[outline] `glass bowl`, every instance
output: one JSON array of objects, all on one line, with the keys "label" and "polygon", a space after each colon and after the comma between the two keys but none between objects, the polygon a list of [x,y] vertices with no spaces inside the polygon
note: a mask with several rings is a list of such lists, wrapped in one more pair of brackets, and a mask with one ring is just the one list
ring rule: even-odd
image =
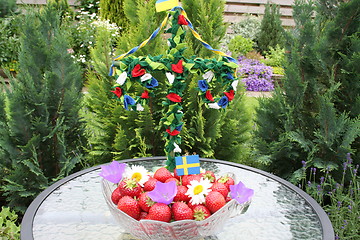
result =
[{"label": "glass bowl", "polygon": [[112,215],[120,225],[135,237],[146,240],[167,240],[171,239],[178,240],[193,240],[212,235],[220,230],[224,225],[228,219],[244,213],[248,208],[250,201],[246,202],[242,204],[238,204],[234,199],[230,201],[223,207],[206,219],[201,221],[187,220],[176,221],[168,223],[151,220],[136,220],[118,209],[116,205],[111,200],[112,191],[118,186],[102,178],[102,189],[104,197]]}]

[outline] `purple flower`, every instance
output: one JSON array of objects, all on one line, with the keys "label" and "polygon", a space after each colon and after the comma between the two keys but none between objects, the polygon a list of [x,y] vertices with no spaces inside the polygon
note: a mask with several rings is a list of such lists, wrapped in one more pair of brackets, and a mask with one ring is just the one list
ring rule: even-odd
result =
[{"label": "purple flower", "polygon": [[254,193],[254,190],[249,188],[246,188],[244,184],[240,181],[238,184],[234,185],[230,185],[230,195],[232,199],[234,199],[240,204],[244,203],[250,200],[252,197]]},{"label": "purple flower", "polygon": [[119,182],[122,178],[122,176],[125,170],[126,164],[117,162],[118,161],[114,161],[107,165],[102,165],[101,168],[102,171],[99,174],[100,176],[109,181],[113,183],[119,183]]},{"label": "purple flower", "polygon": [[307,161],[301,161],[303,169],[304,168],[305,168],[307,163],[305,162]]},{"label": "purple flower", "polygon": [[209,87],[207,81],[205,80],[199,80],[198,82],[198,86],[200,90],[204,92],[208,90]]},{"label": "purple flower", "polygon": [[227,108],[225,107],[227,106],[229,101],[227,97],[225,96],[224,96],[218,101],[218,105],[223,108]]},{"label": "purple flower", "polygon": [[146,84],[146,88],[153,88],[158,86],[159,84],[157,80],[153,77],[152,77],[149,83]]},{"label": "purple flower", "polygon": [[130,105],[135,105],[135,103],[136,103],[134,99],[128,95],[125,95],[124,98],[124,106],[126,110],[129,110],[129,105],[132,106]]},{"label": "purple flower", "polygon": [[148,196],[155,202],[167,204],[170,204],[173,200],[173,199],[176,195],[177,192],[176,181],[171,181],[167,183],[163,183],[159,181],[157,181],[155,187],[153,191],[148,192]]}]

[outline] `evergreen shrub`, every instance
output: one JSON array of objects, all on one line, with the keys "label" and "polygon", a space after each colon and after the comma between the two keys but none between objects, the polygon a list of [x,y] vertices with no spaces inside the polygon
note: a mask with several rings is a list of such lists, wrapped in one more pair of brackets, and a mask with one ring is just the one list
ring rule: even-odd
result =
[{"label": "evergreen shrub", "polygon": [[[83,130],[78,113],[81,106],[82,90],[82,78],[80,70],[67,51],[69,45],[60,26],[61,13],[49,4],[38,11],[34,10],[28,12],[22,26],[21,49],[19,57],[19,72],[16,77],[10,80],[10,89],[0,98],[0,102],[4,107],[0,116],[2,134],[0,136],[0,160],[2,164],[4,177],[0,189],[11,207],[15,210],[24,212],[26,208],[39,193],[55,181],[81,168],[80,164],[82,152]],[[7,90],[2,87],[1,92]]]},{"label": "evergreen shrub", "polygon": [[10,208],[6,207],[2,207],[0,213],[0,239],[7,240],[16,240],[20,239],[20,226],[18,226],[17,222],[18,218],[17,214],[13,211],[10,211]]},{"label": "evergreen shrub", "polygon": [[16,4],[16,0],[0,0],[0,18],[6,17],[10,15],[15,12],[17,8]]},{"label": "evergreen shrub", "polygon": [[310,1],[295,1],[294,10],[294,19],[297,24],[293,34],[288,36],[287,63],[285,73],[286,77],[283,87],[276,90],[272,98],[260,100],[257,117],[257,127],[256,136],[258,137],[257,148],[268,159],[269,166],[267,170],[272,172],[295,183],[299,181],[302,171],[302,161],[306,161],[308,167],[315,167],[322,171],[333,169],[333,178],[339,182],[342,177],[342,162],[347,153],[352,153],[355,165],[360,163],[359,151],[360,121],[358,112],[360,106],[358,101],[360,92],[359,77],[359,67],[355,68],[357,62],[357,54],[351,51],[359,46],[360,41],[357,37],[359,28],[360,6],[360,1],[340,1],[331,7],[332,17],[322,14],[319,7],[325,8],[329,7],[325,0],[316,5]]},{"label": "evergreen shrub", "polygon": [[263,54],[268,51],[270,47],[276,48],[278,44],[282,49],[284,46],[284,42],[285,40],[284,35],[285,31],[284,31],[280,17],[280,9],[279,5],[267,3],[265,6],[265,10],[263,18],[261,22],[261,26],[260,31],[256,38],[257,46],[260,52]]}]

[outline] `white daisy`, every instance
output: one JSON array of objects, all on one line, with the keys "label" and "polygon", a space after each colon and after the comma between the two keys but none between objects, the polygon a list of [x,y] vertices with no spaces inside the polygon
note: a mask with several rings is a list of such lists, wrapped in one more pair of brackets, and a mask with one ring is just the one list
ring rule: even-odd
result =
[{"label": "white daisy", "polygon": [[188,185],[188,191],[184,194],[188,195],[191,199],[190,198],[190,203],[194,205],[197,204],[201,204],[205,202],[205,198],[208,193],[211,192],[211,189],[210,189],[212,185],[210,181],[207,179],[205,179],[201,178],[200,181],[194,180],[190,182],[190,185]]},{"label": "white daisy", "polygon": [[142,166],[135,165],[127,168],[126,169],[124,175],[125,178],[133,179],[137,181],[141,186],[149,179],[149,175],[147,170]]}]

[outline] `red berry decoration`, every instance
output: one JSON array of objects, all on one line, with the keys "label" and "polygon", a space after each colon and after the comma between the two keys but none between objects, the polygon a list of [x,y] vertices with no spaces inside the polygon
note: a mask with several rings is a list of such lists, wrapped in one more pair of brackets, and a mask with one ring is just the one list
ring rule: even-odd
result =
[{"label": "red berry decoration", "polygon": [[161,182],[165,183],[166,180],[173,177],[170,171],[164,167],[160,167],[162,168],[157,169],[155,173],[154,174],[154,178]]},{"label": "red berry decoration", "polygon": [[156,183],[158,180],[154,178],[150,177],[144,184],[144,186],[143,190],[146,191],[152,191],[155,187]]},{"label": "red berry decoration", "polygon": [[140,207],[137,201],[131,197],[129,196],[123,196],[119,201],[117,206],[119,210],[123,211],[125,213],[131,217],[137,220],[139,220],[140,216],[140,211],[141,213]]},{"label": "red berry decoration", "polygon": [[215,182],[216,178],[214,173],[211,171],[207,171],[203,174],[203,178],[206,179],[208,179],[211,183]]},{"label": "red berry decoration", "polygon": [[167,183],[171,181],[175,181],[176,183],[176,185],[180,185],[180,181],[176,178],[174,177],[172,177],[168,179],[164,182]]},{"label": "red berry decoration", "polygon": [[141,212],[140,215],[140,221],[142,219],[146,219],[148,214],[148,212]]},{"label": "red berry decoration", "polygon": [[132,179],[127,179],[120,181],[120,182],[118,187],[121,194],[121,195],[126,196],[135,197],[139,197],[142,191],[142,189],[139,183]]},{"label": "red berry decoration", "polygon": [[206,207],[210,210],[211,213],[214,213],[224,206],[226,203],[224,196],[220,193],[215,191],[212,191],[207,195],[205,199],[205,203]]},{"label": "red berry decoration", "polygon": [[193,212],[191,208],[189,208],[187,204],[183,202],[174,202],[172,206],[172,211],[174,218],[175,221],[184,220],[188,220],[186,219],[192,220],[193,218]]},{"label": "red berry decoration", "polygon": [[200,175],[194,174],[192,175],[186,175],[182,176],[182,184],[183,186],[187,186],[191,184],[189,183],[194,180],[200,181],[201,177]]},{"label": "red berry decoration", "polygon": [[151,206],[155,204],[148,195],[148,192],[144,192],[140,194],[139,201],[138,200],[139,204],[139,205],[142,210],[146,212],[148,212]]},{"label": "red berry decoration", "polygon": [[213,184],[211,188],[212,191],[216,191],[221,193],[224,197],[225,199],[227,196],[229,191],[228,189],[224,183],[217,182],[213,183]]},{"label": "red berry decoration", "polygon": [[155,203],[149,210],[149,212],[146,218],[147,219],[155,220],[165,222],[170,222],[172,216],[171,211],[169,206],[163,203]]},{"label": "red berry decoration", "polygon": [[198,205],[193,208],[193,215],[195,220],[200,221],[205,219],[209,217],[210,217],[211,213],[209,210],[209,209],[202,205]]},{"label": "red berry decoration", "polygon": [[186,203],[190,201],[190,197],[187,195],[184,194],[188,191],[188,188],[186,186],[180,185],[181,186],[177,186],[177,191],[176,195],[173,200],[174,202],[183,201],[181,202],[186,202]]},{"label": "red berry decoration", "polygon": [[111,198],[112,202],[117,205],[119,200],[120,200],[122,196],[119,190],[119,188],[116,188],[112,193]]},{"label": "red berry decoration", "polygon": [[224,177],[220,177],[217,181],[223,183],[227,186],[227,187],[230,192],[230,185],[234,185],[235,183],[234,179],[232,177],[226,176],[222,176]]}]

